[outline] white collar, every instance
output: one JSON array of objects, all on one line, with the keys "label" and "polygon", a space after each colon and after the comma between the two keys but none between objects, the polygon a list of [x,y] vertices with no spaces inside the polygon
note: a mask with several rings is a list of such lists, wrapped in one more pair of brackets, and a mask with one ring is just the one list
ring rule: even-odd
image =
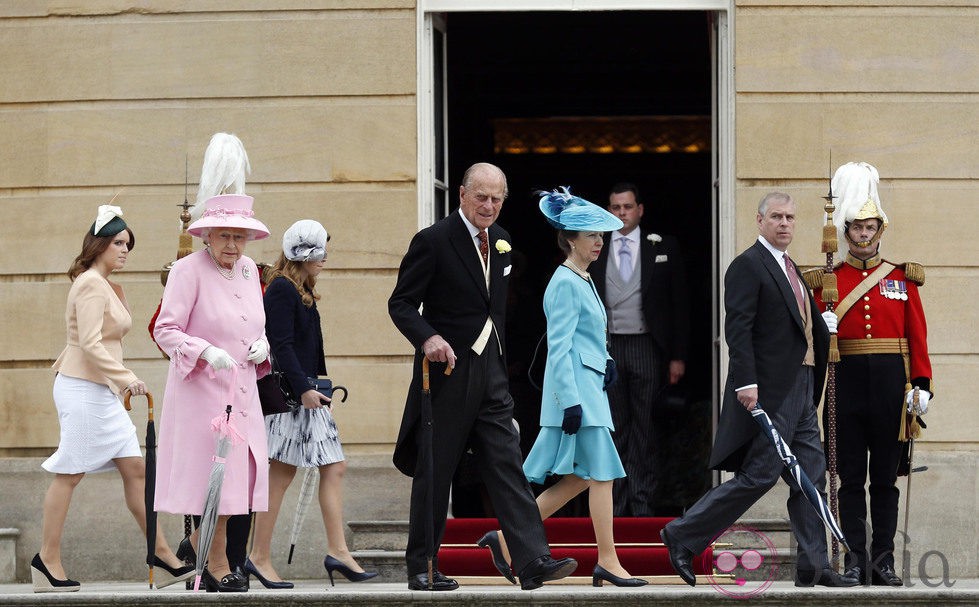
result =
[{"label": "white collar", "polygon": [[[470,223],[460,209],[459,211],[459,215],[462,220],[464,224],[467,228],[472,238],[476,238],[480,230]],[[488,235],[488,228],[487,233]]]},{"label": "white collar", "polygon": [[612,235],[612,241],[618,245],[622,245],[621,244],[620,238],[626,238],[634,244],[639,244],[641,236],[641,230],[637,227],[628,234],[624,235],[618,230],[614,231]]},{"label": "white collar", "polygon": [[784,255],[788,255],[787,251],[781,251],[776,248],[768,241],[763,236],[759,235],[758,239],[773,256],[779,263],[780,265],[784,264]]}]

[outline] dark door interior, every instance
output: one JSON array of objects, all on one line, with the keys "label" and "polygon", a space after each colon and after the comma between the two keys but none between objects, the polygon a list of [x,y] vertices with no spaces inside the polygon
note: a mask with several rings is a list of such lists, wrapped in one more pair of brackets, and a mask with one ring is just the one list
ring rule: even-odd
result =
[{"label": "dark door interior", "polygon": [[[625,180],[638,184],[644,204],[643,228],[677,236],[682,244],[690,284],[692,353],[687,365],[688,410],[667,420],[675,435],[670,481],[657,499],[657,514],[678,514],[709,486],[710,476],[704,471],[710,436],[711,376],[711,263],[712,247],[710,118],[711,114],[710,15],[702,12],[607,11],[596,12],[450,13],[447,22],[447,76],[450,201],[457,208],[458,179],[471,163],[489,160],[507,173],[510,194],[498,222],[511,233],[517,256],[511,282],[511,308],[507,334],[511,384],[525,454],[536,436],[541,395],[528,385],[525,371],[545,326],[540,300],[551,273],[561,260],[553,232],[539,213],[533,191],[567,185],[578,195],[604,206],[612,183]],[[464,495],[454,496],[455,516],[481,513],[464,511]]]}]

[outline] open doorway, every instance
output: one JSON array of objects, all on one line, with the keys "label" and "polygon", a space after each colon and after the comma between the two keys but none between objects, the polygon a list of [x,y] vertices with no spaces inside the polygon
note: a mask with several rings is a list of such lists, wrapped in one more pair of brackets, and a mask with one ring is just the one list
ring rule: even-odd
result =
[{"label": "open doorway", "polygon": [[608,11],[596,12],[450,13],[446,15],[446,109],[450,211],[456,207],[457,181],[469,164],[484,160],[499,165],[508,176],[510,195],[498,222],[511,233],[516,252],[507,340],[512,391],[525,454],[537,434],[540,396],[526,381],[526,370],[545,325],[540,302],[549,277],[560,260],[553,232],[537,210],[536,190],[568,185],[576,194],[604,206],[612,183],[629,180],[640,188],[645,209],[642,228],[676,236],[681,244],[690,288],[691,350],[685,381],[688,398],[688,412],[669,421],[675,443],[668,482],[656,498],[656,515],[678,515],[711,484],[705,467],[711,433],[712,359],[712,265],[713,245],[711,118],[712,109],[710,13],[690,11]]}]

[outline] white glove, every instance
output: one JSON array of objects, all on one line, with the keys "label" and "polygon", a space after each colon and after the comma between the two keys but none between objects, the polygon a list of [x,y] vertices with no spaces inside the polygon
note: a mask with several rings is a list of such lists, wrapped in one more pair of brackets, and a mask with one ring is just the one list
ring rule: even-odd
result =
[{"label": "white glove", "polygon": [[261,364],[268,359],[269,347],[266,341],[262,339],[259,339],[252,343],[248,351],[247,360],[252,362],[257,365]]},{"label": "white glove", "polygon": [[906,394],[907,413],[913,413],[917,415],[922,416],[926,414],[928,409],[928,405],[931,395],[929,391],[922,389],[918,389],[918,403],[914,404],[914,388]]},{"label": "white glove", "polygon": [[214,370],[229,369],[237,365],[236,361],[224,350],[215,346],[208,346],[200,355]]},{"label": "white glove", "polygon": [[838,319],[835,313],[836,312],[828,311],[821,315],[828,329],[830,334],[836,334],[838,327]]}]

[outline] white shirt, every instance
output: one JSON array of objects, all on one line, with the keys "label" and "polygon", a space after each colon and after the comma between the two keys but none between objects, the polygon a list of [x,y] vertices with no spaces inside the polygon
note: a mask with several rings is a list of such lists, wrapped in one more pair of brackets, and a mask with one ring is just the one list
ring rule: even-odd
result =
[{"label": "white shirt", "polygon": [[[480,243],[478,237],[480,230],[468,221],[465,215],[460,211],[459,215],[471,235],[475,250],[483,270],[486,287],[488,292],[490,278],[489,274],[488,257],[485,263],[480,250]],[[488,316],[483,328],[480,334],[472,346],[473,351],[477,354],[481,354],[485,348],[490,336],[494,331],[494,325],[491,316]],[[502,355],[502,345],[497,334],[498,346]]]}]

